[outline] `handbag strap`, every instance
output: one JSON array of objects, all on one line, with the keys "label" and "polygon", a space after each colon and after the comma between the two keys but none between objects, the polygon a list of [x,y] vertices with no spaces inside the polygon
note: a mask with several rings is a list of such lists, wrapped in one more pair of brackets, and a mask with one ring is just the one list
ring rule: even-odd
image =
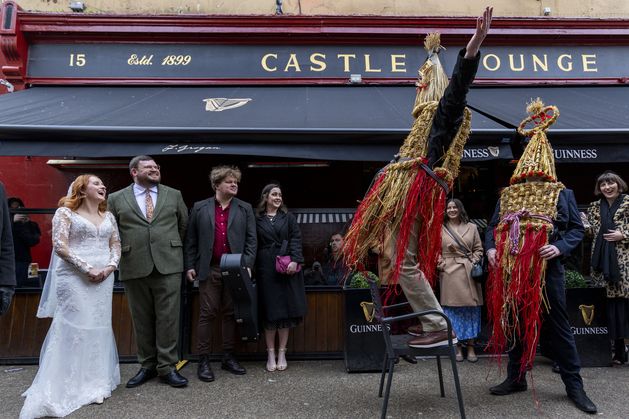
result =
[{"label": "handbag strap", "polygon": [[286,254],[287,247],[288,243],[287,240],[283,240],[282,243],[280,250],[280,255],[283,256]]},{"label": "handbag strap", "polygon": [[455,241],[457,245],[460,249],[471,262],[473,260],[472,259],[470,255],[472,252],[465,246],[459,240],[456,236],[456,234],[450,229],[446,223],[443,223],[444,226],[451,238]]}]

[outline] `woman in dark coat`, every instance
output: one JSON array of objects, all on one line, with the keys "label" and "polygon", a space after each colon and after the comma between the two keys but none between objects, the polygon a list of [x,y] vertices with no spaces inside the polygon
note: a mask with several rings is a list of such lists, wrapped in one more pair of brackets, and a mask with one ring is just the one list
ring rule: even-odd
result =
[{"label": "woman in dark coat", "polygon": [[[266,367],[268,371],[283,370],[287,369],[286,348],[290,329],[296,326],[302,321],[306,311],[306,301],[303,275],[300,264],[304,262],[302,251],[301,234],[295,218],[284,206],[280,187],[276,184],[269,184],[263,188],[258,206],[256,219],[258,242],[258,250],[256,260],[256,275],[259,293],[261,320],[264,328],[268,357]],[[277,255],[289,255],[291,260],[285,274],[277,273],[275,265]],[[276,333],[280,337],[276,361],[275,340]]]}]

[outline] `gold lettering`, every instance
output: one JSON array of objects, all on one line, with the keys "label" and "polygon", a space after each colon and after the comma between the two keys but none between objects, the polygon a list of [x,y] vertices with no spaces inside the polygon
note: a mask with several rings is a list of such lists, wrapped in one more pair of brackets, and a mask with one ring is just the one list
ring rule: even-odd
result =
[{"label": "gold lettering", "polygon": [[70,54],[70,59],[69,66],[76,66],[81,67],[86,65],[86,54]]},{"label": "gold lettering", "polygon": [[392,73],[399,72],[406,73],[405,62],[405,61],[398,62],[398,58],[399,59],[405,60],[406,56],[405,54],[392,54],[391,57],[391,71]]},{"label": "gold lettering", "polygon": [[301,71],[298,60],[297,59],[296,54],[292,53],[283,71],[288,72],[290,68],[294,68],[296,72],[301,72]]},{"label": "gold lettering", "polygon": [[[569,54],[563,54],[559,56],[557,60],[557,64],[560,69],[565,72],[569,72],[572,71],[572,56]],[[566,64],[564,64],[564,60],[565,58],[569,59]]]},{"label": "gold lettering", "polygon": [[[483,59],[483,65],[487,71],[495,71],[499,69],[501,64],[500,59],[497,55],[493,54],[487,54]],[[490,58],[494,60],[495,64],[491,67],[490,68],[489,61]]]},{"label": "gold lettering", "polygon": [[507,55],[509,56],[510,69],[515,72],[520,72],[524,70],[524,56],[523,54],[519,54],[520,62],[520,66],[516,68],[514,61],[514,55],[512,54]]},{"label": "gold lettering", "polygon": [[381,69],[371,68],[370,55],[371,54],[364,54],[365,62],[365,72],[379,72],[383,71]]},{"label": "gold lettering", "polygon": [[310,66],[310,70],[314,72],[319,72],[324,71],[327,67],[325,61],[321,61],[326,59],[325,54],[321,53],[313,53],[310,57],[310,61],[313,65],[317,65],[319,67]]},{"label": "gold lettering", "polygon": [[270,53],[264,55],[261,60],[261,64],[264,70],[268,72],[273,72],[277,71],[277,67],[269,67],[268,63],[268,59],[270,58],[277,59],[277,54]]},{"label": "gold lettering", "polygon": [[532,55],[534,71],[537,72],[538,70],[538,65],[543,71],[548,72],[547,54],[543,54],[543,61],[539,59],[541,58],[534,54]]},{"label": "gold lettering", "polygon": [[351,58],[355,59],[357,55],[353,54],[339,54],[338,53],[337,58],[343,59],[343,71],[347,73],[348,72],[350,72],[350,64],[349,59]]},{"label": "gold lettering", "polygon": [[[596,67],[595,68],[596,62],[596,55],[594,54],[584,54],[583,56],[582,54],[583,71],[586,72],[596,72],[598,71]],[[590,65],[594,65],[594,67],[590,67]]]}]

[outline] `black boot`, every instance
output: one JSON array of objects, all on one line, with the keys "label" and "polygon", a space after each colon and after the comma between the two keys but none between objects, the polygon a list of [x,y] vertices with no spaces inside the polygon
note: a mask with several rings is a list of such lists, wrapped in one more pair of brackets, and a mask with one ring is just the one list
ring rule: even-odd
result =
[{"label": "black boot", "polygon": [[209,356],[207,355],[200,355],[199,362],[197,372],[198,378],[202,381],[206,382],[210,382],[214,381],[215,377],[210,365]]},{"label": "black boot", "polygon": [[502,396],[517,392],[526,391],[527,389],[527,383],[525,378],[523,377],[519,380],[513,378],[507,377],[507,379],[500,384],[496,386],[490,388],[490,394],[495,395]]},{"label": "black boot", "polygon": [[591,414],[597,413],[597,408],[595,404],[590,400],[583,389],[582,387],[578,389],[572,389],[567,391],[569,397],[573,402],[578,409],[584,412]]}]

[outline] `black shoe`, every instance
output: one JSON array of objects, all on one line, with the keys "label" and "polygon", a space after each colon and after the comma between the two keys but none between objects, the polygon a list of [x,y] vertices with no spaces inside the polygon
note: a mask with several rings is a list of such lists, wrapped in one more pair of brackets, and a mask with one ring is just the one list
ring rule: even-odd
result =
[{"label": "black shoe", "polygon": [[579,389],[577,390],[573,390],[568,392],[568,397],[570,398],[577,408],[586,413],[593,414],[597,413],[597,408],[595,404],[590,400],[583,389]]},{"label": "black shoe", "polygon": [[210,382],[214,381],[215,377],[210,365],[209,358],[207,355],[201,355],[197,371],[197,375],[200,380],[206,382]]},{"label": "black shoe", "polygon": [[242,375],[246,374],[246,369],[240,365],[236,359],[230,356],[224,358],[221,365],[221,369],[228,371],[233,374],[238,375]]},{"label": "black shoe", "polygon": [[401,355],[400,358],[407,362],[411,364],[417,364],[417,359],[414,357],[410,355]]},{"label": "black shoe", "polygon": [[500,384],[489,389],[491,394],[500,396],[507,395],[517,392],[526,391],[527,389],[527,384],[524,378],[520,381],[516,381],[508,377],[504,382]]},{"label": "black shoe", "polygon": [[157,371],[153,369],[154,370],[150,370],[145,368],[141,368],[136,375],[127,382],[126,387],[129,388],[133,388],[141,385],[153,378],[157,376]]},{"label": "black shoe", "polygon": [[561,372],[561,370],[559,366],[556,362],[553,362],[552,367],[552,372],[560,374]]},{"label": "black shoe", "polygon": [[172,371],[165,375],[160,376],[160,380],[165,383],[173,387],[183,387],[188,384],[188,380],[177,372],[174,368]]}]

